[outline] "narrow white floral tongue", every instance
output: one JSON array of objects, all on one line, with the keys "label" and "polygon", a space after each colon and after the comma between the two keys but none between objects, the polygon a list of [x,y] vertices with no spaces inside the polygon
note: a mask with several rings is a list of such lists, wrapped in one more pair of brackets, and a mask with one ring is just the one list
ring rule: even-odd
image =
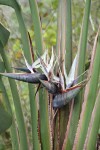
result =
[{"label": "narrow white floral tongue", "polygon": [[48,76],[47,64],[43,61],[43,60],[40,56],[39,60],[40,58],[40,62],[41,66],[40,65],[41,69],[46,76],[47,78]]},{"label": "narrow white floral tongue", "polygon": [[23,53],[23,55],[25,62],[26,66],[30,71],[31,73],[35,73],[34,72],[31,65],[29,64],[24,55]]},{"label": "narrow white floral tongue", "polygon": [[77,53],[74,59],[73,63],[70,70],[69,75],[67,75],[65,67],[65,63],[64,66],[64,74],[66,82],[66,87],[74,80],[75,76],[75,72],[78,60],[78,55]]},{"label": "narrow white floral tongue", "polygon": [[69,82],[72,82],[73,81],[75,77],[75,73],[78,60],[78,55],[77,53],[75,57],[72,65],[68,76],[69,78]]},{"label": "narrow white floral tongue", "polygon": [[[39,68],[41,66],[40,59],[39,57],[32,65],[32,68]],[[44,61],[45,62],[46,62],[46,58],[48,53],[48,51],[47,49],[41,57]]]},{"label": "narrow white floral tongue", "polygon": [[[44,57],[41,57],[39,58],[41,66],[40,66],[43,72],[47,77],[48,79],[50,71],[53,72],[51,70],[53,66],[54,57],[53,48],[52,51],[51,59],[49,61],[48,55],[48,51],[45,53],[43,54],[45,54]],[[47,55],[47,56],[46,57],[46,55]]]},{"label": "narrow white floral tongue", "polygon": [[63,90],[65,89],[64,80],[64,78],[61,71],[60,70],[59,78],[61,86]]},{"label": "narrow white floral tongue", "polygon": [[54,55],[54,51],[52,47],[52,52],[51,57],[48,57],[48,53],[46,53],[46,57],[43,59],[41,56],[40,59],[41,69],[48,79],[49,80],[56,83],[59,83],[59,79],[56,75],[55,77],[53,70],[54,72],[55,63],[56,65],[56,59],[54,62],[55,56]]},{"label": "narrow white floral tongue", "polygon": [[[29,72],[34,73],[33,69],[38,68],[40,68],[41,67],[40,58],[37,59],[32,65],[32,66],[29,64],[24,55],[23,53],[23,56],[25,61],[26,67],[31,71]],[[46,60],[46,57],[48,53],[47,49],[45,52],[41,57],[43,60]]]}]

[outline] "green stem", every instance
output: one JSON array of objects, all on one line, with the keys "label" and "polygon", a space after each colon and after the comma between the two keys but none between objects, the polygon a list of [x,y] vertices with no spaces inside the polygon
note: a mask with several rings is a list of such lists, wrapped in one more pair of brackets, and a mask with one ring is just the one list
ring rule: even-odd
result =
[{"label": "green stem", "polygon": [[32,19],[34,27],[35,38],[36,46],[36,47],[38,51],[39,55],[41,55],[43,51],[43,42],[42,37],[41,26],[40,21],[38,8],[36,0],[29,0],[30,7],[31,11]]},{"label": "green stem", "polygon": [[41,143],[42,149],[47,150],[51,150],[51,146],[50,135],[50,130],[49,121],[48,104],[47,92],[43,90],[40,90],[39,95],[39,104],[40,110],[39,108],[40,112],[40,119],[41,133]]},{"label": "green stem", "polygon": [[69,73],[71,67],[72,61],[72,17],[71,4],[71,0],[66,0],[66,63],[67,73]]},{"label": "green stem", "polygon": [[59,59],[60,56],[60,44],[61,40],[60,42],[61,34],[61,28],[60,30],[61,26],[61,1],[59,0],[58,5],[57,19],[57,38],[56,42],[57,40],[56,47],[56,52]]},{"label": "green stem", "polygon": [[32,125],[32,130],[33,144],[33,149],[36,150],[40,150],[40,144],[37,132],[38,130],[38,114],[36,102],[35,94],[35,90],[33,89],[33,85],[30,85],[29,88],[30,102],[30,106],[31,110],[30,108],[31,114],[31,119],[32,117],[31,121]]}]

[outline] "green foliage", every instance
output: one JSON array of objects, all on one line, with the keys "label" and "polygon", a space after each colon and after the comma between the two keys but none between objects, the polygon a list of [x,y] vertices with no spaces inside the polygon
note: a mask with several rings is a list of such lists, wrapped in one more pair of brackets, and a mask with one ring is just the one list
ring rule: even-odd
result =
[{"label": "green foliage", "polygon": [[[99,18],[100,14],[98,9],[94,9],[95,7],[99,8],[98,1],[93,0],[91,5],[91,0],[81,1],[80,2],[76,0],[72,2],[69,0],[64,0],[60,1],[54,0],[42,1],[30,0],[24,4],[20,2],[23,6],[19,5],[19,3],[15,0],[0,0],[0,4],[3,5],[9,6],[14,9],[11,16],[9,24],[12,20],[12,16],[15,21],[15,29],[18,23],[19,29],[18,34],[14,33],[14,27],[13,33],[17,36],[11,36],[10,38],[8,47],[5,49],[9,49],[10,55],[8,56],[8,52],[4,50],[10,34],[9,31],[0,24],[0,73],[5,71],[10,72],[14,71],[9,64],[13,60],[12,64],[18,66],[18,65],[22,66],[23,65],[22,53],[24,53],[25,57],[31,65],[32,64],[31,53],[30,48],[32,46],[34,50],[35,54],[41,55],[47,47],[50,51],[52,46],[54,47],[54,53],[56,53],[58,59],[61,72],[64,74],[63,66],[65,62],[67,71],[68,73],[71,67],[72,59],[78,49],[79,58],[77,67],[76,68],[76,74],[79,75],[83,73],[86,67],[86,60],[89,68],[89,73],[86,77],[89,81],[86,86],[72,102],[64,107],[60,109],[55,110],[52,106],[53,96],[46,91],[46,90],[41,87],[37,95],[35,95],[36,90],[37,86],[30,84],[16,82],[10,79],[9,80],[11,91],[7,90],[9,86],[5,81],[0,74],[0,90],[2,93],[3,98],[3,102],[7,110],[7,112],[0,107],[0,132],[4,131],[10,127],[10,132],[12,147],[12,149],[20,150],[26,150],[31,149],[38,150],[43,149],[54,150],[58,149],[66,150],[64,149],[72,150],[70,149],[78,150],[86,148],[91,149],[91,144],[95,150],[96,146],[97,136],[100,125],[100,120],[99,122],[100,115],[99,110],[100,84],[98,87],[99,82],[100,70],[100,40],[98,34],[94,44],[93,52],[91,61],[85,59],[90,58],[92,48],[94,39],[100,20]],[[32,42],[31,46],[29,40],[28,33],[29,31]],[[81,82],[84,78],[84,75],[80,79]],[[10,91],[12,96],[8,97]],[[11,60],[11,55],[15,57]],[[86,58],[86,54],[90,56]],[[1,148],[4,145],[0,144]],[[12,29],[9,30],[12,32]],[[95,124],[93,121],[94,118]],[[4,93],[1,91],[5,91]],[[12,126],[10,126],[12,122]],[[9,100],[12,99],[13,101]]]},{"label": "green foliage", "polygon": [[[88,126],[90,119],[93,108],[95,104],[97,93],[98,83],[100,71],[100,58],[99,60],[100,52],[100,37],[98,37],[98,41],[97,46],[95,57],[93,67],[91,78],[90,85],[88,93],[87,101],[84,114],[84,119],[82,120],[81,127],[81,132],[79,137],[79,141],[77,145],[76,146],[78,150],[81,150],[79,149],[83,148],[84,141],[86,137],[86,133],[88,128]],[[90,103],[90,99],[91,101],[91,106]],[[98,123],[99,125],[99,122]]]},{"label": "green foliage", "polygon": [[[23,149],[27,149],[28,145],[27,147],[27,140],[25,127],[23,115],[20,102],[20,98],[18,93],[17,88],[15,81],[9,80],[10,85],[13,98],[14,104],[15,104],[14,107],[15,105],[15,110],[17,121],[19,127],[20,133],[19,131],[20,136],[22,136],[20,144],[20,147]],[[8,72],[11,72],[11,68],[10,68],[8,60],[5,53],[4,48],[5,45],[2,44],[2,39],[0,39],[0,53],[3,60],[5,64],[5,67]],[[16,140],[16,145],[15,150],[18,146],[18,140]],[[16,130],[14,134],[13,135],[15,139],[16,136]],[[5,33],[4,35],[3,33],[2,36],[6,37]],[[3,26],[3,31],[6,30]],[[2,28],[0,29],[1,31],[2,29]],[[7,39],[8,41],[8,36]],[[25,141],[25,145],[24,143]],[[6,97],[7,99],[7,96]],[[14,143],[13,144],[14,146]]]},{"label": "green foliage", "polygon": [[12,118],[10,114],[4,110],[4,109],[1,105],[0,103],[0,135],[2,133],[10,127],[12,123]]},{"label": "green foliage", "polygon": [[7,44],[10,33],[8,30],[4,28],[2,24],[0,24],[0,41],[4,47],[6,44]]}]

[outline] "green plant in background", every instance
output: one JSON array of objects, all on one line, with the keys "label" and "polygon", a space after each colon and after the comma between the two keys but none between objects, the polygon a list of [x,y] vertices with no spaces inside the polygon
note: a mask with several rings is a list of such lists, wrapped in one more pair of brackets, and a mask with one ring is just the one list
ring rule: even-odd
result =
[{"label": "green plant in background", "polygon": [[[100,90],[98,86],[99,81],[100,69],[100,44],[99,29],[95,38],[93,50],[89,69],[88,69],[86,77],[84,77],[85,71],[85,60],[87,43],[88,35],[88,28],[90,12],[91,0],[86,0],[85,5],[84,13],[81,30],[80,38],[77,55],[74,60],[72,65],[72,52],[73,54],[72,45],[72,14],[71,7],[72,5],[70,0],[63,0],[58,2],[57,35],[57,39],[56,50],[48,51],[44,52],[44,47],[46,47],[43,43],[42,34],[42,30],[39,15],[38,6],[36,0],[29,0],[29,4],[31,12],[32,20],[34,28],[35,46],[36,46],[38,58],[34,62],[34,52],[32,46],[32,42],[25,25],[22,15],[22,11],[20,6],[16,0],[0,0],[0,5],[6,5],[12,7],[15,11],[17,18],[19,26],[19,30],[21,34],[22,48],[24,55],[25,61],[27,68],[15,68],[15,69],[26,72],[24,73],[11,73],[12,71],[8,62],[5,50],[5,46],[8,40],[9,36],[9,31],[0,24],[0,53],[4,64],[3,68],[5,67],[7,73],[0,73],[0,89],[2,92],[4,102],[8,112],[12,115],[13,120],[10,129],[11,141],[12,145],[12,149],[21,150],[36,149],[34,150],[44,149],[42,150],[50,149],[75,150],[96,148],[97,136],[100,124],[100,115],[99,111],[100,99]],[[19,96],[15,81],[11,79],[9,79],[10,86],[13,99],[13,104],[11,102],[8,97],[1,75],[7,76],[11,78],[26,82],[28,82],[29,98],[30,105],[31,123],[32,131],[31,135],[33,140],[29,141],[29,135],[25,127],[26,124],[24,119]],[[34,87],[35,85],[29,83],[39,84],[36,91]],[[8,116],[8,121],[9,125],[5,129],[11,124],[11,120]],[[15,110],[11,109],[14,104]],[[85,88],[80,91],[83,86]],[[32,148],[30,146],[30,141],[31,142]],[[70,105],[68,102],[71,100]]]},{"label": "green plant in background", "polygon": [[[0,76],[0,119],[1,117],[0,122],[0,135],[2,133],[9,128],[12,124],[12,119],[11,115],[9,111],[7,112],[4,107],[3,105],[2,98],[3,93],[1,93],[5,91],[1,89],[4,89],[2,87],[4,86],[2,80]],[[5,71],[3,62],[1,60],[0,62],[0,72],[4,72]],[[8,105],[9,108],[9,103],[7,103]],[[7,100],[6,102],[8,102]]]}]

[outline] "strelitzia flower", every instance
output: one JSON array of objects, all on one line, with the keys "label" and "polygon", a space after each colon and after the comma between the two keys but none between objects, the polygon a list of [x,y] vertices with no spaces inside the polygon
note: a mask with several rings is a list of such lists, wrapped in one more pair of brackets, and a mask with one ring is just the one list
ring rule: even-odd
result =
[{"label": "strelitzia flower", "polygon": [[65,88],[67,89],[64,91],[61,92],[63,93],[56,94],[53,100],[53,103],[52,104],[54,108],[60,108],[65,105],[69,102],[74,98],[75,98],[78,93],[79,93],[83,86],[84,87],[86,84],[87,80],[84,80],[84,81],[78,84],[76,84],[76,85],[69,88]]},{"label": "strelitzia flower", "polygon": [[[54,94],[53,104],[52,102],[52,104],[54,108],[59,108],[65,105],[71,100],[78,94],[82,87],[84,87],[87,81],[88,80],[85,80],[79,83],[77,83],[79,78],[83,75],[85,74],[85,72],[76,78],[75,77],[75,72],[78,60],[78,53],[74,59],[72,66],[68,75],[67,75],[65,67],[65,65],[63,66],[64,68],[64,76],[63,76],[61,71],[59,68],[59,77],[56,77],[54,74],[53,70],[51,71],[50,69],[53,68],[53,60],[52,58],[54,58],[53,56],[54,54],[52,50],[52,56],[51,56],[52,62],[51,64],[49,64],[50,66],[48,70],[47,67],[48,69],[47,65],[48,66],[47,64],[44,65],[43,59],[41,65],[42,65],[42,69],[43,73],[47,76],[48,80],[49,81],[42,80],[44,81],[40,80],[43,85],[48,91],[49,93]],[[52,78],[49,78],[49,74],[51,73]],[[65,81],[64,83],[64,79],[65,77]],[[53,82],[54,81],[56,82]]]},{"label": "strelitzia flower", "polygon": [[[62,91],[65,90],[66,90],[66,88],[70,87],[73,83],[74,82],[75,70],[77,63],[77,57],[78,59],[77,54],[73,62],[69,75],[67,75],[65,67],[65,65],[63,66],[64,70],[64,77],[63,75],[60,68],[59,69],[59,76],[58,78],[55,74],[54,76],[54,65],[53,61],[54,63],[54,57],[55,59],[53,50],[52,48],[52,53],[50,63],[45,63],[42,59],[41,62],[41,68],[43,72],[46,76],[48,79],[48,81],[41,81],[44,86],[50,91],[50,84],[52,84],[51,88],[52,87],[54,83],[54,86],[58,84]],[[65,82],[64,80],[65,77]]]},{"label": "strelitzia flower", "polygon": [[[29,65],[29,64],[26,59],[24,55],[23,55],[25,62],[27,68],[20,68],[16,67],[18,68],[15,67],[15,69],[20,70],[25,72],[27,73],[0,73],[2,75],[13,79],[25,82],[37,84],[40,83],[40,79],[43,80],[47,80],[47,76],[46,78],[45,74],[37,72],[36,69],[40,67],[40,59],[39,58],[31,65],[33,66]],[[45,57],[47,53],[46,51],[41,57],[43,58],[41,59],[45,59]]]},{"label": "strelitzia flower", "polygon": [[[67,75],[65,67],[65,65],[62,67],[64,67],[64,71],[65,83],[64,82],[64,78],[62,78],[63,87],[60,93],[55,95],[53,102],[53,104],[52,104],[54,108],[59,108],[65,105],[74,98],[75,98],[78,93],[79,93],[83,86],[84,87],[86,84],[87,80],[83,80],[82,82],[78,83],[77,83],[79,78],[85,74],[86,72],[86,71],[82,74],[76,78],[75,77],[75,73],[78,60],[78,53],[74,59],[72,66],[68,75]],[[66,85],[65,90],[64,88],[64,84]]]},{"label": "strelitzia flower", "polygon": [[[52,106],[55,108],[59,108],[65,105],[70,101],[78,94],[82,87],[84,87],[87,81],[88,80],[85,80],[79,83],[77,83],[80,76],[84,75],[85,72],[76,78],[75,77],[75,72],[78,60],[78,53],[74,59],[72,66],[68,75],[67,75],[65,67],[65,62],[63,67],[64,73],[63,75],[59,66],[59,70],[58,75],[59,76],[55,75],[54,69],[56,64],[58,60],[54,54],[53,47],[52,50],[51,57],[49,57],[47,49],[45,52],[42,56],[39,56],[37,60],[31,65],[29,64],[24,55],[23,55],[25,62],[27,68],[21,68],[15,67],[15,69],[26,72],[24,73],[0,73],[1,75],[14,79],[21,81],[40,85],[40,83],[46,88],[49,93],[53,94],[53,99]],[[41,72],[36,71],[39,67],[41,70]]]},{"label": "strelitzia flower", "polygon": [[36,84],[40,83],[40,78],[42,80],[46,80],[47,79],[45,75],[37,72],[35,73],[0,73],[0,75],[6,76],[6,77],[21,81],[29,83]]}]

